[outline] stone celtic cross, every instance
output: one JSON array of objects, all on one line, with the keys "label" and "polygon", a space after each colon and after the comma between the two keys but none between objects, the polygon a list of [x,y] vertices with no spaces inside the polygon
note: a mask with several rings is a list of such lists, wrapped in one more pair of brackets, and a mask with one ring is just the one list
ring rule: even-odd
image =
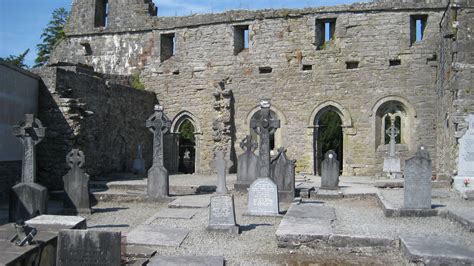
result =
[{"label": "stone celtic cross", "polygon": [[85,157],[83,153],[83,152],[78,149],[73,149],[72,151],[68,153],[66,157],[66,161],[70,168],[73,169],[77,167],[81,169],[85,161]]},{"label": "stone celtic cross", "polygon": [[262,100],[260,103],[261,110],[259,119],[252,119],[250,122],[250,126],[260,137],[260,143],[259,156],[262,164],[260,169],[260,173],[261,177],[270,177],[270,135],[275,133],[275,132],[280,126],[280,120],[272,118],[270,113],[270,109],[271,103],[267,100]]},{"label": "stone celtic cross", "polygon": [[36,179],[36,169],[35,146],[41,142],[45,135],[46,128],[43,127],[41,122],[39,119],[35,118],[33,114],[25,114],[25,122],[20,122],[18,126],[13,126],[13,133],[22,143],[24,147],[23,159],[22,166],[22,183],[34,183]]},{"label": "stone celtic cross", "polygon": [[258,146],[257,142],[253,140],[251,135],[248,135],[241,141],[240,146],[244,151],[245,152],[254,152]]},{"label": "stone celtic cross", "polygon": [[163,166],[163,135],[168,132],[171,126],[171,123],[167,116],[163,114],[164,107],[157,105],[155,105],[154,114],[149,117],[146,122],[146,127],[154,134],[153,143],[153,166]]},{"label": "stone celtic cross", "polygon": [[395,117],[390,115],[391,125],[386,131],[386,133],[390,138],[390,144],[389,155],[390,157],[394,157],[395,155],[395,151],[396,137],[400,134],[400,130],[395,126]]},{"label": "stone celtic cross", "polygon": [[227,194],[228,192],[226,185],[226,165],[225,154],[221,151],[219,150],[215,152],[215,157],[213,162],[215,169],[217,173],[218,179],[216,192],[219,194]]}]

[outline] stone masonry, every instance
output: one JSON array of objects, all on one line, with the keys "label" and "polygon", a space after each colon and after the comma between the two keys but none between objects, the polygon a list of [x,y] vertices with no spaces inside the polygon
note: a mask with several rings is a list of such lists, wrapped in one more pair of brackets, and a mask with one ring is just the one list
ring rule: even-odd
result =
[{"label": "stone masonry", "polygon": [[[341,117],[343,132],[343,175],[373,175],[382,171],[382,160],[389,147],[383,140],[383,118],[387,112],[396,110],[401,118],[401,141],[396,148],[403,161],[415,153],[417,145],[424,143],[432,152],[434,173],[439,167],[446,176],[455,163],[442,163],[448,157],[451,161],[456,148],[453,137],[459,129],[440,130],[444,125],[444,112],[451,114],[450,119],[461,120],[463,113],[451,109],[472,105],[473,100],[465,95],[466,86],[460,87],[457,94],[466,103],[452,108],[453,97],[439,92],[458,85],[442,83],[439,73],[448,73],[449,59],[453,44],[461,43],[455,47],[467,56],[455,58],[457,64],[456,83],[473,82],[467,57],[472,55],[472,37],[468,37],[468,25],[472,25],[472,1],[456,1],[466,8],[458,9],[459,39],[446,39],[444,34],[453,6],[446,11],[448,1],[385,1],[296,10],[230,11],[225,13],[197,15],[182,17],[157,17],[154,4],[145,0],[122,0],[110,1],[107,25],[101,27],[94,24],[97,12],[93,0],[76,0],[73,5],[70,22],[66,28],[68,39],[59,45],[53,53],[51,63],[58,62],[80,63],[93,66],[96,71],[114,75],[139,75],[147,90],[155,92],[173,122],[188,114],[196,129],[196,147],[197,169],[204,174],[210,172],[209,163],[212,159],[213,144],[212,131],[215,82],[226,80],[226,88],[233,92],[234,103],[235,139],[241,139],[250,133],[249,121],[258,110],[259,99],[271,99],[273,111],[282,122],[275,136],[275,150],[284,145],[287,149],[289,157],[297,159],[297,172],[313,172],[315,153],[314,137],[319,118],[327,110],[335,111]],[[321,24],[332,22],[333,38],[321,46]],[[414,42],[416,18],[424,21],[422,41]],[[241,49],[242,30],[248,28],[249,32],[248,48]],[[449,141],[449,151],[441,151]],[[171,127],[171,133],[176,133],[179,129]],[[440,105],[444,111],[436,111]]]}]

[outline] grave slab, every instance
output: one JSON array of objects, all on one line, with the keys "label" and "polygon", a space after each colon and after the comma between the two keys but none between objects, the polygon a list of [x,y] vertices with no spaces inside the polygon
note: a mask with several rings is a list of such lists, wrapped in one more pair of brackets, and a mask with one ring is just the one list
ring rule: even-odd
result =
[{"label": "grave slab", "polygon": [[152,216],[143,223],[146,224],[150,224],[155,220],[160,218],[175,219],[190,219],[199,211],[196,209],[189,209],[179,208],[181,209],[175,208],[167,208],[161,210]]},{"label": "grave slab", "polygon": [[71,216],[49,215],[41,215],[27,221],[25,223],[29,225],[40,229],[43,228],[49,228],[50,230],[54,228],[59,229],[86,229],[87,227],[86,219],[82,217],[78,216]]},{"label": "grave slab", "polygon": [[156,266],[162,265],[173,266],[179,266],[183,265],[194,266],[224,266],[224,257],[216,256],[186,256],[168,257],[160,256],[152,259],[150,261],[147,265]]},{"label": "grave slab", "polygon": [[336,220],[336,217],[334,208],[322,205],[323,204],[306,203],[301,204],[292,205],[290,209],[286,213],[285,217],[304,218],[318,219],[325,220],[330,220],[328,221]]},{"label": "grave slab", "polygon": [[179,247],[184,239],[185,239],[189,232],[188,230],[184,229],[158,225],[151,226],[147,225],[140,225],[133,230],[127,234],[127,244],[132,245],[159,246],[170,246]]},{"label": "grave slab", "polygon": [[471,232],[474,232],[474,208],[461,208],[463,209],[450,210],[446,213],[446,217],[461,224],[462,226]]},{"label": "grave slab", "polygon": [[474,264],[474,250],[471,249],[465,244],[456,239],[445,236],[425,235],[412,236],[402,235],[400,237],[402,250],[411,262],[422,262],[431,265],[470,265]]},{"label": "grave slab", "polygon": [[209,206],[210,202],[210,195],[193,195],[189,196],[181,196],[179,197],[175,200],[168,204],[169,209],[170,208],[205,208]]},{"label": "grave slab", "polygon": [[378,188],[403,188],[404,184],[404,180],[402,179],[380,179],[382,180],[377,180],[374,182],[374,186]]}]

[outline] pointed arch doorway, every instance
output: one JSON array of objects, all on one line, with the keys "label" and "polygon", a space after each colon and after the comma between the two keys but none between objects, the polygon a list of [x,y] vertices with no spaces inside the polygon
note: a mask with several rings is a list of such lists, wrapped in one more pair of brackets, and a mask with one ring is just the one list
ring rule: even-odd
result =
[{"label": "pointed arch doorway", "polygon": [[320,111],[316,116],[314,120],[313,146],[314,160],[314,171],[315,175],[321,175],[321,163],[324,158],[324,156],[329,150],[333,150],[337,154],[337,158],[340,163],[340,170],[342,174],[343,160],[343,127],[342,118],[334,107],[327,107]]}]

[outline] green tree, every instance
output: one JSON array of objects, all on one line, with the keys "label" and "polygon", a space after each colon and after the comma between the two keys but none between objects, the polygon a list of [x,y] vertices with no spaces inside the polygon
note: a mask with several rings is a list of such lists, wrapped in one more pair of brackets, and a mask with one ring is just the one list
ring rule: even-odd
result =
[{"label": "green tree", "polygon": [[64,27],[68,19],[69,13],[65,8],[58,8],[53,11],[52,17],[46,28],[43,31],[42,36],[41,34],[42,43],[37,45],[38,54],[35,60],[35,67],[44,65],[49,61],[50,55],[53,50],[58,43],[67,37],[64,31]]},{"label": "green tree", "polygon": [[17,56],[13,55],[11,55],[5,58],[0,58],[0,60],[4,61],[11,64],[24,69],[28,69],[29,67],[24,62],[25,58],[29,51],[29,49],[26,49],[24,52]]}]

